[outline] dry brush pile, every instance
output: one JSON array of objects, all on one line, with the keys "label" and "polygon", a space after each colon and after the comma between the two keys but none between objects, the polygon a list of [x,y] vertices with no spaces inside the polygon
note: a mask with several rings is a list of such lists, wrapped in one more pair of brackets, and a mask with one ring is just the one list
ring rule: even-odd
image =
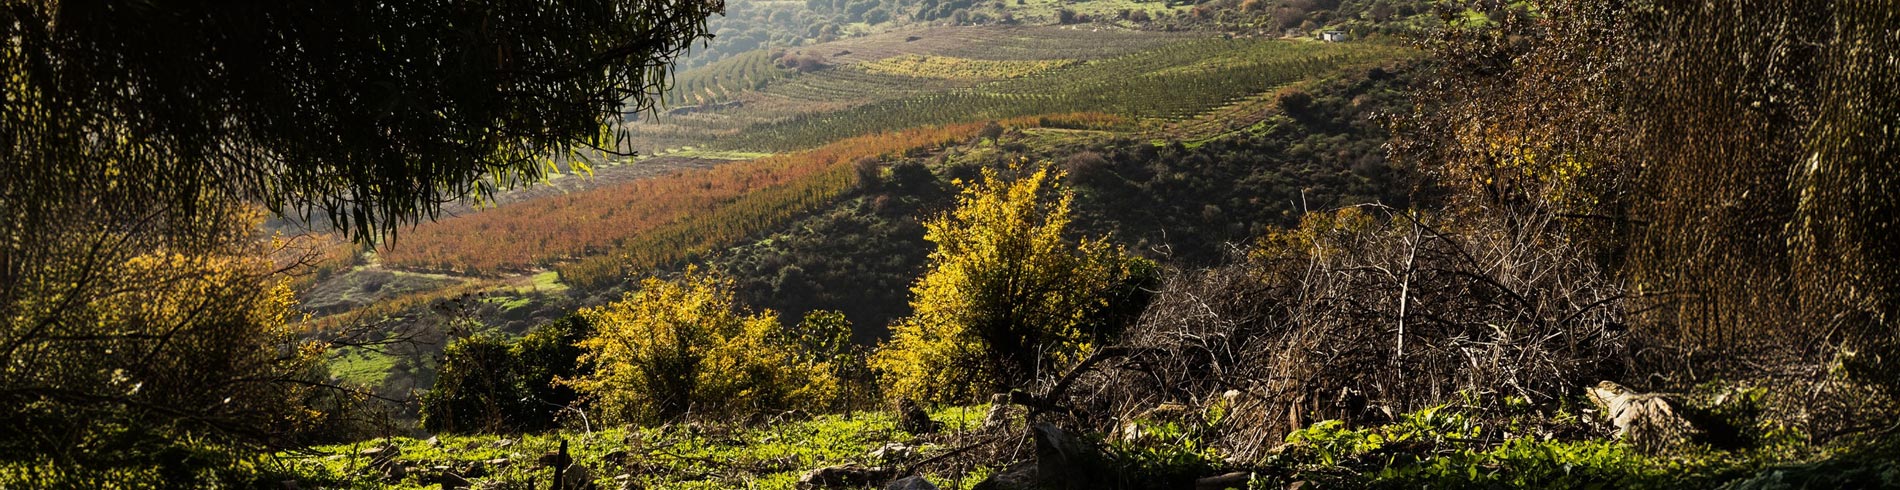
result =
[{"label": "dry brush pile", "polygon": [[1218,269],[1180,274],[1168,281],[1141,319],[1122,339],[1127,356],[1084,375],[1069,396],[1104,425],[1167,402],[1205,407],[1227,397],[1236,411],[1221,441],[1231,455],[1249,461],[1262,456],[1289,432],[1317,420],[1340,419],[1353,423],[1387,421],[1401,413],[1459,399],[1478,402],[1478,410],[1495,409],[1505,397],[1518,397],[1537,406],[1576,395],[1581,386],[1626,370],[1631,341],[1622,322],[1627,294],[1565,240],[1562,226],[1545,217],[1477,214],[1450,220],[1382,207],[1364,206],[1311,215],[1300,227],[1266,236],[1246,260]]}]

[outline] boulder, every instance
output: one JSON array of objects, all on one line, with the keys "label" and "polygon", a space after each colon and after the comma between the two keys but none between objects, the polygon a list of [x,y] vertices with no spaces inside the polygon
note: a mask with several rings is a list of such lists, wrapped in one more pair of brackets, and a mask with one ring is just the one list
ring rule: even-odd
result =
[{"label": "boulder", "polygon": [[1605,380],[1594,387],[1586,388],[1587,397],[1598,407],[1602,414],[1616,429],[1616,436],[1641,450],[1655,452],[1675,447],[1685,441],[1694,429],[1676,410],[1666,395],[1652,393],[1646,394],[1636,392],[1619,384]]},{"label": "boulder", "polygon": [[442,489],[452,489],[467,488],[471,486],[471,482],[465,478],[452,472],[444,471],[437,476],[436,481]]},{"label": "boulder", "polygon": [[897,442],[888,442],[873,450],[867,455],[880,462],[888,462],[908,459],[914,456],[916,452],[916,448],[908,444]]},{"label": "boulder", "polygon": [[563,484],[560,488],[564,490],[591,490],[595,488],[591,471],[586,467],[580,464],[571,464],[562,473]]},{"label": "boulder", "polygon": [[882,467],[867,467],[853,463],[826,467],[812,470],[800,476],[796,484],[798,489],[814,489],[859,487],[870,486],[889,479],[896,473],[894,469]]},{"label": "boulder", "polygon": [[1115,480],[1113,468],[1106,464],[1098,448],[1084,440],[1077,438],[1052,424],[1044,422],[1031,426],[1036,448],[1034,462],[1016,465],[977,484],[975,488],[979,490],[1076,489],[1104,488]]},{"label": "boulder", "polygon": [[883,490],[939,490],[939,488],[922,477],[913,475],[893,481],[883,487]]},{"label": "boulder", "polygon": [[1193,486],[1197,490],[1208,490],[1245,489],[1249,487],[1249,483],[1252,477],[1252,473],[1244,472],[1230,472],[1224,474],[1196,479]]}]

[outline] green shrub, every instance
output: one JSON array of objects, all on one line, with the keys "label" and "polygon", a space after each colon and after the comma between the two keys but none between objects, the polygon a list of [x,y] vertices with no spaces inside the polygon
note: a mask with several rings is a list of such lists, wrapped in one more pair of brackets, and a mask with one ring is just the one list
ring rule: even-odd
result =
[{"label": "green shrub", "polygon": [[579,397],[573,388],[556,382],[585,373],[584,367],[577,362],[582,350],[575,345],[591,331],[586,318],[571,316],[533,329],[519,339],[510,339],[496,333],[482,333],[456,340],[445,348],[434,386],[422,395],[421,419],[424,430],[451,433],[540,431],[555,428]]},{"label": "green shrub", "polygon": [[1138,285],[1152,277],[1153,268],[1143,259],[1129,257],[1124,250],[1099,239],[1072,240],[1066,237],[1073,194],[1061,186],[1062,174],[1048,165],[1011,168],[1023,176],[1010,180],[994,169],[983,169],[983,179],[965,188],[951,213],[926,223],[926,239],[936,244],[927,273],[911,287],[914,315],[893,325],[892,338],[870,359],[889,395],[936,401],[967,401],[980,394],[1005,391],[1046,373],[1057,372],[1077,361],[1139,311]]},{"label": "green shrub", "polygon": [[570,385],[601,407],[607,419],[646,422],[668,421],[689,415],[722,416],[815,406],[833,397],[837,387],[828,362],[801,360],[796,351],[779,340],[785,338],[776,313],[769,310],[757,313],[745,312],[734,303],[731,281],[690,267],[678,280],[646,279],[639,291],[627,293],[621,300],[579,313],[596,327],[595,334],[580,343],[584,361],[595,362],[595,371],[575,378]]}]

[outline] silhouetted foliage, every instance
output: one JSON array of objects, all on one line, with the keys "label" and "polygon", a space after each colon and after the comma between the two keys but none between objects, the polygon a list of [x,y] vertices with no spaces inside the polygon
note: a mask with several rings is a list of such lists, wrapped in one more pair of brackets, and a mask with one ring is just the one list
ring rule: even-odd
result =
[{"label": "silhouetted foliage", "polygon": [[421,424],[425,431],[450,433],[499,432],[535,432],[557,428],[577,412],[578,394],[569,386],[555,382],[591,372],[577,361],[583,352],[576,344],[593,332],[584,317],[574,315],[535,328],[518,338],[510,338],[495,332],[480,333],[452,341],[443,351],[433,386],[422,395]]},{"label": "silhouetted foliage", "polygon": [[[497,2],[273,3],[218,5],[184,2],[13,4],[0,14],[0,38],[15,40],[0,49],[0,67],[13,77],[0,87],[9,102],[0,126],[12,164],[0,167],[1,195],[12,219],[58,213],[58,204],[86,198],[142,207],[158,204],[186,217],[208,201],[260,201],[279,213],[303,214],[313,210],[362,238],[431,215],[439,203],[540,178],[550,169],[548,161],[577,145],[613,148],[619,142],[607,126],[625,113],[647,109],[665,77],[665,61],[703,33],[705,17],[719,10],[720,2],[654,0],[638,2],[595,1]],[[124,219],[144,214],[135,209],[103,208],[88,213],[117,213]]]}]

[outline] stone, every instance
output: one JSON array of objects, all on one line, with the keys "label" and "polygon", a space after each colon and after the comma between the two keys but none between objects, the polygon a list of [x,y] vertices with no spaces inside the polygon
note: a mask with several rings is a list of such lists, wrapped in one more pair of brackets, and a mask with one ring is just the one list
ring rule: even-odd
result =
[{"label": "stone", "polygon": [[1600,409],[1602,414],[1617,430],[1615,436],[1644,451],[1660,451],[1677,445],[1686,440],[1693,428],[1683,417],[1679,415],[1665,395],[1638,393],[1617,383],[1605,380],[1594,387],[1586,388],[1586,395]]},{"label": "stone", "polygon": [[1224,474],[1196,479],[1193,486],[1197,490],[1210,490],[1247,489],[1253,473],[1245,472],[1230,472]]},{"label": "stone", "polygon": [[974,486],[972,490],[1031,490],[1039,487],[1036,466],[1032,463],[1020,463],[992,475]]},{"label": "stone", "polygon": [[888,442],[871,451],[868,455],[875,460],[882,462],[888,462],[912,458],[915,454],[915,447],[901,442]]},{"label": "stone", "polygon": [[802,474],[797,482],[797,488],[806,490],[813,489],[840,488],[869,486],[888,479],[896,473],[893,469],[882,467],[867,467],[853,463],[815,469]]},{"label": "stone", "polygon": [[1031,428],[1036,448],[1034,462],[1016,465],[979,483],[975,488],[979,490],[1023,490],[1040,488],[1057,489],[1091,489],[1104,487],[1116,477],[1105,463],[1098,449],[1048,422],[1034,424]]},{"label": "stone", "polygon": [[401,448],[391,442],[384,445],[364,449],[358,453],[363,456],[369,457],[373,460],[377,460],[386,461],[397,457],[402,454]]},{"label": "stone", "polygon": [[883,487],[883,490],[939,490],[939,488],[921,476],[914,475],[893,481]]},{"label": "stone", "polygon": [[561,488],[565,490],[590,490],[594,488],[594,484],[591,471],[586,467],[580,464],[572,464],[563,471],[563,485]]},{"label": "stone", "polygon": [[437,483],[444,489],[468,488],[472,484],[465,478],[452,472],[444,471],[437,478]]}]

